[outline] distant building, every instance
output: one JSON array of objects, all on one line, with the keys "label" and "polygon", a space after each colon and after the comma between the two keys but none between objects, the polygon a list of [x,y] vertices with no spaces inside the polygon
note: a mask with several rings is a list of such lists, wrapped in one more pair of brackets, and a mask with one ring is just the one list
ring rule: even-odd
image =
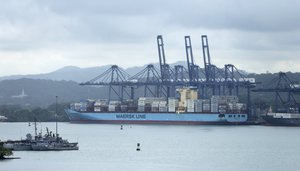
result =
[{"label": "distant building", "polygon": [[28,96],[25,92],[23,88],[21,94],[17,95],[13,95],[10,97],[15,98],[24,98]]},{"label": "distant building", "polygon": [[7,119],[7,117],[3,116],[0,115],[0,121],[8,120]]}]

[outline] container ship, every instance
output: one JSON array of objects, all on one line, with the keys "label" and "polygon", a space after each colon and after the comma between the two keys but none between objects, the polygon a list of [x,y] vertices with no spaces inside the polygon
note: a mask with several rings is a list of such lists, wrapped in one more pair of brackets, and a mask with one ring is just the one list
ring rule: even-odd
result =
[{"label": "container ship", "polygon": [[197,90],[190,88],[182,88],[177,90],[180,94],[180,98],[167,98],[169,99],[153,97],[141,97],[137,100],[113,101],[109,101],[105,99],[91,100],[87,100],[70,104],[70,108],[65,110],[71,122],[78,123],[105,123],[128,124],[134,123],[141,124],[149,123],[150,124],[242,124],[246,123],[248,116],[246,112],[246,104],[238,102],[238,96],[213,96],[209,99],[199,99]]},{"label": "container ship", "polygon": [[300,126],[300,117],[299,108],[290,108],[289,112],[273,112],[271,108],[271,106],[267,114],[262,116],[262,117],[265,121],[267,125],[284,126]]}]

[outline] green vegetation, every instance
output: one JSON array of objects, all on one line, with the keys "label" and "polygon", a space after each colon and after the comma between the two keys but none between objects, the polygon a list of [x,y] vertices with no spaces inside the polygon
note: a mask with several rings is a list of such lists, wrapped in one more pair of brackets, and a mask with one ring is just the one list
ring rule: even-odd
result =
[{"label": "green vegetation", "polygon": [[0,106],[0,114],[5,116],[9,119],[6,120],[9,122],[33,122],[35,117],[38,121],[43,122],[57,121],[65,122],[63,121],[69,121],[68,117],[64,111],[64,109],[68,107],[69,104],[58,104],[57,107],[57,118],[56,115],[56,108],[55,104],[53,104],[46,108],[37,107],[35,108],[27,108],[17,105],[6,105]]},{"label": "green vegetation", "polygon": [[5,159],[5,156],[11,156],[13,154],[12,151],[3,147],[3,143],[1,141],[0,144],[0,160],[3,159]]}]

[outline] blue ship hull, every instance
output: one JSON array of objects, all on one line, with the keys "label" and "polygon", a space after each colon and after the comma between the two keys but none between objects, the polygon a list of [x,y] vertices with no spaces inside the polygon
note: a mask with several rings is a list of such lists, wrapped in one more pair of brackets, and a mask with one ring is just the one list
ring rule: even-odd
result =
[{"label": "blue ship hull", "polygon": [[147,124],[145,123],[161,124],[165,123],[166,124],[242,124],[246,123],[247,119],[247,114],[230,114],[208,113],[166,113],[132,113],[110,112],[80,112],[69,109],[64,110],[67,114],[71,122],[76,122],[85,123],[83,122],[92,123],[116,123],[121,124],[130,123]]}]

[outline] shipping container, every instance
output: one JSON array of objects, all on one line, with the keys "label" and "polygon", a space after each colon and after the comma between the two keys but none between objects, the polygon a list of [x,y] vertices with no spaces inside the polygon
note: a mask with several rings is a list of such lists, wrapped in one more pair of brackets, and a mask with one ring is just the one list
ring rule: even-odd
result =
[{"label": "shipping container", "polygon": [[227,109],[227,105],[219,105],[219,110],[218,108],[219,113],[224,114],[226,113]]},{"label": "shipping container", "polygon": [[127,112],[128,108],[128,106],[126,105],[121,105],[120,108],[121,108],[121,112]]},{"label": "shipping container", "polygon": [[145,106],[144,105],[142,106],[139,105],[138,108],[138,112],[144,112],[145,110]]},{"label": "shipping container", "polygon": [[94,111],[97,112],[101,112],[101,107],[99,106],[94,106]]},{"label": "shipping container", "polygon": [[167,112],[167,107],[166,106],[164,107],[159,107],[159,112]]},{"label": "shipping container", "polygon": [[211,104],[211,112],[217,113],[218,111],[218,104]]},{"label": "shipping container", "polygon": [[187,100],[187,104],[186,111],[189,112],[194,112],[195,111],[194,108],[195,108],[194,105],[194,100],[190,99]]},{"label": "shipping container", "polygon": [[168,112],[176,112],[176,109],[174,105],[174,107],[170,106],[168,108]]},{"label": "shipping container", "polygon": [[111,112],[115,112],[117,110],[115,108],[117,107],[114,105],[109,105],[108,107],[108,111]]},{"label": "shipping container", "polygon": [[203,110],[202,111],[203,107],[203,104],[201,99],[197,99],[199,100],[195,100],[194,103],[195,108],[195,112],[202,112]]},{"label": "shipping container", "polygon": [[202,107],[203,112],[210,112],[211,111],[210,107],[210,103],[203,103],[203,109]]},{"label": "shipping container", "polygon": [[178,108],[178,99],[174,98],[168,98],[168,112],[176,112],[176,108]]},{"label": "shipping container", "polygon": [[151,112],[151,105],[149,104],[145,104],[145,112]]},{"label": "shipping container", "polygon": [[218,104],[216,103],[221,104],[236,103],[238,102],[238,97],[236,96],[217,96],[215,95],[211,97],[211,103]]},{"label": "shipping container", "polygon": [[152,101],[151,107],[159,107],[159,101],[154,101],[153,103]]}]

